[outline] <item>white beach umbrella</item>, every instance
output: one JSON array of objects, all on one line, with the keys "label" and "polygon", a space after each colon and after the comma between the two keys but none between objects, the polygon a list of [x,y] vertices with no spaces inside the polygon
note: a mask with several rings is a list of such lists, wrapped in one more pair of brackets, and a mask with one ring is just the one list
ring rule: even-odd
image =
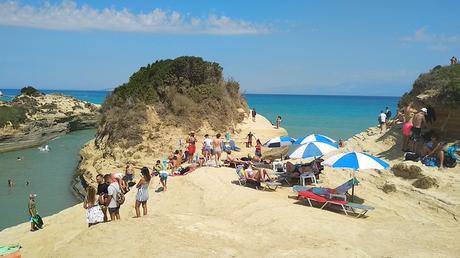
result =
[{"label": "white beach umbrella", "polygon": [[310,134],[310,135],[297,139],[294,143],[294,145],[299,145],[304,144],[310,142],[320,142],[327,143],[335,145],[336,143],[336,141],[330,137],[319,134]]},{"label": "white beach umbrella", "polygon": [[333,151],[338,150],[339,149],[335,146],[328,143],[320,142],[309,142],[301,145],[297,148],[290,154],[288,156],[293,159],[299,159],[313,157],[319,157]]},{"label": "white beach umbrella", "polygon": [[[359,170],[366,169],[376,169],[383,170],[389,168],[389,164],[378,158],[366,153],[356,152],[349,152],[345,153],[338,154],[322,162],[322,165],[332,167],[330,168],[347,169],[354,169],[353,177],[355,177],[355,172]],[[354,184],[352,190],[352,199],[354,196]]]},{"label": "white beach umbrella", "polygon": [[268,141],[262,146],[270,148],[275,148],[292,145],[293,142],[295,142],[295,139],[288,136],[279,136],[281,137],[276,137]]}]

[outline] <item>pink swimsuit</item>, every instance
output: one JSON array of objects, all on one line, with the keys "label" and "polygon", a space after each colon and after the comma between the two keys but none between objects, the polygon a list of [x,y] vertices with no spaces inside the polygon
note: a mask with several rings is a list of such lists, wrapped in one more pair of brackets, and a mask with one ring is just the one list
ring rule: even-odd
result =
[{"label": "pink swimsuit", "polygon": [[402,128],[402,132],[404,136],[410,136],[411,134],[411,130],[413,126],[412,122],[408,122],[404,123]]}]

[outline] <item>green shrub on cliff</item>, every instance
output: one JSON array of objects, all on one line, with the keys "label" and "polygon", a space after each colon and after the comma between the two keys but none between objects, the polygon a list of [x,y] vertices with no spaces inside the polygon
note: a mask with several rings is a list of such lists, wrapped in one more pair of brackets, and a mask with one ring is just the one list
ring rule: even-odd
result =
[{"label": "green shrub on cliff", "polygon": [[460,64],[441,67],[436,65],[429,73],[421,74],[413,84],[413,88],[410,92],[403,95],[400,101],[400,106],[403,106],[412,101],[418,95],[429,90],[431,91],[435,101],[449,105],[460,105]]},{"label": "green shrub on cliff", "polygon": [[175,59],[160,60],[141,68],[131,76],[128,82],[116,88],[102,106],[102,121],[98,133],[97,141],[103,137],[108,136],[110,144],[121,139],[128,141],[127,145],[132,146],[141,142],[139,125],[146,121],[147,117],[145,113],[147,105],[153,106],[165,123],[190,129],[197,129],[206,121],[216,130],[224,130],[235,123],[240,122],[243,118],[237,109],[242,108],[247,110],[247,105],[239,91],[239,84],[235,80],[223,80],[223,69],[218,63],[206,61],[199,57],[184,56]]},{"label": "green shrub on cliff", "polygon": [[10,123],[15,127],[25,122],[27,118],[26,115],[26,111],[24,108],[15,106],[0,106],[0,127],[4,127],[6,125]]},{"label": "green shrub on cliff", "polygon": [[23,88],[22,88],[20,92],[21,92],[22,95],[32,96],[36,97],[34,96],[40,96],[44,94],[42,93],[33,87],[32,86],[28,86]]}]

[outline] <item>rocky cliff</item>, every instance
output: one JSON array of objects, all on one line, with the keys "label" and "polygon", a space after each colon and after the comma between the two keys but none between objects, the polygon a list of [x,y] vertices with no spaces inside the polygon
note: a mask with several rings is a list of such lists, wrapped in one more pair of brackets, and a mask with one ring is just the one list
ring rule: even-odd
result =
[{"label": "rocky cliff", "polygon": [[179,139],[185,139],[190,130],[194,130],[200,141],[205,133],[212,135],[218,132],[223,134],[227,131],[236,134],[237,124],[241,123],[249,111],[246,102],[239,91],[239,85],[236,81],[223,79],[223,68],[217,63],[205,61],[200,57],[178,57],[173,60],[161,60],[142,68],[131,76],[128,82],[114,89],[103,105],[101,111],[101,122],[97,131],[96,139],[89,142],[81,151],[82,160],[79,167],[81,179],[91,182],[96,173],[119,171],[126,162],[132,162],[145,165],[153,164],[156,159],[164,158],[171,152],[178,148]]},{"label": "rocky cliff", "polygon": [[433,108],[435,112],[436,118],[429,126],[441,133],[443,137],[454,140],[460,138],[460,64],[442,67],[437,66],[427,73],[420,75],[414,83],[411,91],[403,95],[399,104],[401,107],[406,105],[412,103],[415,108],[419,109],[423,107]]},{"label": "rocky cliff", "polygon": [[49,140],[71,131],[96,127],[98,123],[99,107],[93,104],[70,97],[59,94],[43,94],[27,87],[28,91],[23,89],[22,94],[17,96],[13,101],[0,103],[0,152],[4,152],[26,148],[40,145]]}]

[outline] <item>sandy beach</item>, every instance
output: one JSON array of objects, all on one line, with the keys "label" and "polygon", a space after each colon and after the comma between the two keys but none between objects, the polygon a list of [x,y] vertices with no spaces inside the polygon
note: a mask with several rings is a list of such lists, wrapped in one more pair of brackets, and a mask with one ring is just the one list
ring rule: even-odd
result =
[{"label": "sandy beach", "polygon": [[[356,189],[356,196],[377,209],[364,218],[357,219],[333,209],[323,210],[309,207],[305,202],[296,200],[290,187],[284,187],[273,192],[257,190],[238,185],[235,170],[228,168],[215,168],[203,167],[185,176],[170,177],[168,192],[154,192],[159,186],[158,178],[154,178],[150,185],[149,215],[135,219],[134,202],[135,190],[128,193],[126,202],[121,209],[121,221],[100,224],[89,228],[85,222],[84,210],[81,204],[45,218],[46,229],[31,233],[26,223],[0,231],[0,244],[20,243],[23,257],[99,257],[103,254],[115,257],[275,257],[283,256],[306,257],[344,256],[349,257],[456,257],[460,249],[454,240],[460,237],[458,217],[460,213],[460,178],[458,168],[440,172],[435,169],[423,168],[425,174],[435,177],[439,183],[439,187],[426,190],[414,188],[410,181],[396,177],[389,171],[378,173],[374,171],[362,171],[357,176],[361,183]],[[394,128],[382,137],[376,128],[372,128],[347,140],[346,149],[365,150],[376,155],[396,156],[394,145],[398,128]],[[260,137],[281,134],[285,131],[273,129],[267,120],[261,117],[256,125],[246,119],[241,128],[242,135],[250,128]],[[326,168],[321,177],[321,186],[335,187],[350,178],[350,172]],[[386,194],[380,189],[386,182],[396,185],[396,192]],[[393,159],[388,161],[393,164],[401,161]]]}]

